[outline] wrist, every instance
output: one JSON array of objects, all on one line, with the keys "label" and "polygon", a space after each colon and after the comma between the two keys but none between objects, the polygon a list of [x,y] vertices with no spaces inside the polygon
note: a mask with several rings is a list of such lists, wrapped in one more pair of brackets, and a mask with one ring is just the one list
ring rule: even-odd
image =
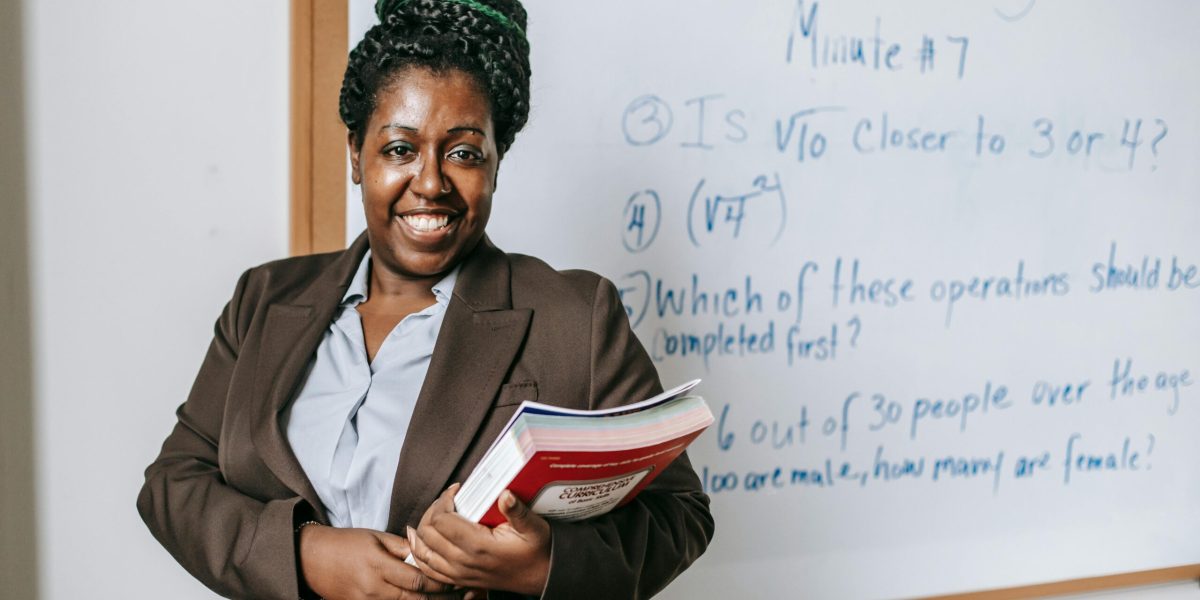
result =
[{"label": "wrist", "polygon": [[320,535],[317,530],[326,526],[318,522],[309,520],[299,524],[295,529],[295,536],[299,590],[301,599],[319,599],[320,595],[313,590],[309,576],[309,572],[313,563],[313,554],[315,549],[313,543],[313,535]]}]

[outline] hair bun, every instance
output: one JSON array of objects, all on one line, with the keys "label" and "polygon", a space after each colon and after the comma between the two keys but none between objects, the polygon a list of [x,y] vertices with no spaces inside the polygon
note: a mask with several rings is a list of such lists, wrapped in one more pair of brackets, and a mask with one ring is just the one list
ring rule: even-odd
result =
[{"label": "hair bun", "polygon": [[[466,6],[480,13],[524,37],[527,18],[526,14],[519,2],[513,2],[507,11],[498,8],[492,4],[477,0],[433,0],[437,2],[448,4],[452,3]],[[381,23],[386,22],[388,15],[398,13],[402,7],[413,2],[413,0],[375,0],[375,12]],[[413,10],[414,15],[420,11]]]},{"label": "hair bun", "polygon": [[393,12],[407,0],[376,0],[375,5],[375,12],[380,22],[384,21],[387,15]]}]

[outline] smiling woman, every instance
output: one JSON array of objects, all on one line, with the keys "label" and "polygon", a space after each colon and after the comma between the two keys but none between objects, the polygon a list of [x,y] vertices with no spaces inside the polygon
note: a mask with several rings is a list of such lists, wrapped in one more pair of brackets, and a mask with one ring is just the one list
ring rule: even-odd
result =
[{"label": "smiling woman", "polygon": [[351,133],[349,139],[353,182],[361,185],[371,249],[390,271],[414,278],[438,276],[457,264],[482,238],[490,213],[499,160],[488,102],[475,79],[459,70],[438,74],[422,67],[406,67],[380,92],[376,107],[361,136]]},{"label": "smiling woman", "polygon": [[594,598],[642,598],[658,592],[704,551],[714,531],[707,499],[685,453],[627,506],[583,522],[547,522],[509,493],[499,503],[507,522],[493,529],[467,521],[454,512],[453,494],[522,401],[537,400],[577,409],[607,408],[647,398],[662,390],[654,367],[631,329],[614,284],[590,272],[555,270],[535,258],[501,252],[485,236],[499,163],[528,118],[529,66],[525,11],[516,0],[382,0],[376,4],[380,21],[350,54],[340,104],[355,183],[361,185],[367,229],[347,250],[268,263],[245,272],[216,325],[213,343],[160,455],[148,469],[137,507],[153,533],[184,567],[215,592],[237,598],[401,598],[506,596],[577,597],[581,588]]}]

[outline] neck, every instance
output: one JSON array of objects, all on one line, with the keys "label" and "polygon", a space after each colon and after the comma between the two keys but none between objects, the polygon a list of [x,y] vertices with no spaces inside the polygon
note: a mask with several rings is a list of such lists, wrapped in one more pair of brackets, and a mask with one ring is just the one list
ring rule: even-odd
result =
[{"label": "neck", "polygon": [[378,298],[382,299],[387,298],[397,299],[410,298],[434,298],[433,287],[445,274],[441,274],[430,276],[411,276],[395,273],[380,265],[378,261],[372,258],[370,270],[369,289],[369,297],[373,299]]}]

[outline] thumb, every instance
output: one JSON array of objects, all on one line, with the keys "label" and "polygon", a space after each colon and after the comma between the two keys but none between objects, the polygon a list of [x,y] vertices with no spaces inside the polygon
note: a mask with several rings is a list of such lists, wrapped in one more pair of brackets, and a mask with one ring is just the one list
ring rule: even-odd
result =
[{"label": "thumb", "polygon": [[518,531],[525,531],[529,529],[532,524],[530,523],[532,514],[527,504],[521,501],[510,490],[505,490],[499,499],[499,508],[501,513],[513,528]]}]

